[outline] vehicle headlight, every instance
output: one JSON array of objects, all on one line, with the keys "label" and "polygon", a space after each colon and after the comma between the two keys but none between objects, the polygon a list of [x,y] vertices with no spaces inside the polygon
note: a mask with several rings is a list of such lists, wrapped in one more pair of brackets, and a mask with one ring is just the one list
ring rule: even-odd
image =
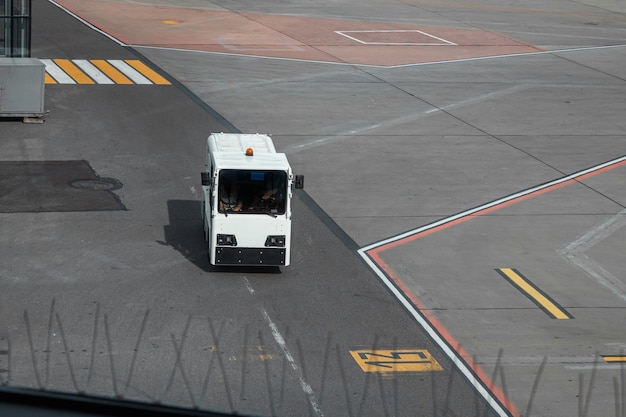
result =
[{"label": "vehicle headlight", "polygon": [[217,245],[220,246],[237,246],[237,241],[235,235],[222,234],[218,234],[217,237]]},{"label": "vehicle headlight", "polygon": [[284,247],[286,239],[285,235],[268,235],[264,245],[267,247]]}]

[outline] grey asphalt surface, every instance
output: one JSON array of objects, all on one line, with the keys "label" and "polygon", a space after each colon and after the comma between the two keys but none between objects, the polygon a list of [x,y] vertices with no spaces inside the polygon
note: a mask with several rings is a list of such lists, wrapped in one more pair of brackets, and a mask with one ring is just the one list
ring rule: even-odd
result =
[{"label": "grey asphalt surface", "polygon": [[[198,192],[207,133],[232,127],[182,86],[136,85],[46,85],[47,120],[40,124],[24,124],[19,120],[2,120],[0,174],[1,205],[0,384],[110,396],[250,415],[330,415],[432,414],[447,410],[454,414],[470,408],[477,414],[491,416],[494,412],[381,284],[354,252],[357,246],[306,193],[296,192],[292,268],[213,268],[208,264],[202,230]],[[92,30],[45,0],[34,2],[34,15],[48,18],[34,30],[33,55],[45,58],[135,59],[138,55]],[[442,371],[405,373],[392,379],[364,373],[349,351],[377,348],[427,351]]]},{"label": "grey asphalt surface", "polygon": [[[626,10],[621,2],[566,2],[562,0],[529,4],[457,3],[309,3],[227,2],[208,6],[234,10],[470,27],[492,30],[544,49],[544,53],[390,68],[331,64],[150,48],[132,47],[182,84],[241,131],[272,133],[278,149],[287,153],[296,173],[305,174],[306,192],[355,244],[362,247],[478,206],[626,155]],[[624,366],[606,363],[597,355],[623,355],[626,348],[626,281],[624,275],[626,186],[624,165],[560,187],[385,251],[385,262],[414,295],[496,382],[522,413],[533,399],[530,416],[622,416],[626,408]],[[127,227],[121,240],[111,213],[97,215],[98,232],[104,239],[88,250],[98,255],[103,244],[111,258],[99,260],[109,268],[152,274],[157,268],[165,281],[174,262],[187,263],[202,251],[184,238],[195,228],[194,219],[174,215],[180,205],[193,205],[194,170],[179,168],[199,166],[200,155],[172,154],[170,148],[155,142],[151,161],[140,157],[147,143],[116,148],[117,136],[132,137],[133,126],[142,121],[142,111],[128,111],[128,116],[108,134],[104,150],[93,140],[71,159],[87,159],[101,176],[141,178],[116,192],[127,207],[143,207],[123,213]],[[3,143],[2,159],[67,159],[68,150],[75,154],[76,141],[48,143],[63,135],[51,135],[43,151],[38,133],[22,136],[39,126],[23,126],[21,144]],[[554,320],[495,272],[496,268],[515,267],[573,316],[571,320]],[[187,142],[183,152],[206,135],[193,129],[201,119],[213,124],[206,112],[180,113],[174,103],[168,109],[148,110],[149,116],[173,117],[171,136]],[[13,238],[26,223],[45,240],[79,224],[58,214],[44,214],[50,225],[37,227],[34,217],[13,222],[3,214],[3,236],[9,224]],[[281,283],[261,280],[252,284],[270,293],[292,274],[312,279],[320,271],[303,268],[308,252],[299,247],[295,265],[281,276]],[[70,275],[91,276],[94,282],[107,278],[93,272],[93,257],[72,265],[73,274],[47,272],[61,280]],[[347,276],[364,267],[349,254],[325,253]],[[120,296],[139,311],[133,322],[124,324],[135,329],[148,302],[134,305],[130,294],[117,294],[112,286],[109,297]],[[64,271],[62,259],[70,259],[74,246],[56,245],[58,263],[51,271]],[[131,261],[134,253],[148,250],[163,262],[157,265]],[[74,119],[69,107],[63,123],[98,123],[98,108],[92,109],[93,117]],[[5,275],[17,276],[22,269],[3,251]],[[184,268],[187,279],[207,273],[194,262]],[[55,105],[59,107],[72,95],[64,89]],[[45,125],[62,131],[52,114]],[[234,290],[226,277],[217,291]],[[381,310],[371,305],[363,311],[378,317]],[[176,247],[179,256],[163,255],[166,247]],[[49,269],[35,261],[26,271]],[[48,315],[48,301],[39,306],[39,315]],[[154,220],[148,229],[144,213],[153,212]],[[178,316],[174,329],[184,328],[184,316]],[[159,161],[184,160],[175,168]],[[371,340],[354,340],[353,345],[371,345]],[[317,230],[315,215],[306,220]],[[171,201],[169,206],[153,204],[157,200]],[[80,306],[93,315],[93,304]],[[538,393],[531,394],[538,373]],[[59,293],[58,305],[69,305]],[[322,242],[331,238],[326,236],[308,240]],[[320,298],[325,289],[312,288]],[[144,249],[147,235],[153,243]],[[415,343],[412,334],[403,343]]]},{"label": "grey asphalt surface", "polygon": [[[272,132],[279,148],[287,152],[297,172],[305,174],[307,192],[345,232],[362,247],[498,199],[626,155],[626,16],[623,2],[541,2],[519,4],[422,2],[338,4],[304,3],[286,5],[257,1],[219,3],[230,10],[472,27],[492,30],[544,49],[545,53],[389,68],[329,64],[141,48],[137,49],[174,76],[243,131]],[[384,257],[390,268],[496,382],[520,410],[534,416],[608,416],[624,412],[624,365],[605,363],[598,355],[623,355],[626,345],[626,284],[623,255],[626,251],[624,221],[626,170],[623,166],[548,192],[385,252]],[[495,268],[515,267],[575,318],[555,321],[495,272]]]}]

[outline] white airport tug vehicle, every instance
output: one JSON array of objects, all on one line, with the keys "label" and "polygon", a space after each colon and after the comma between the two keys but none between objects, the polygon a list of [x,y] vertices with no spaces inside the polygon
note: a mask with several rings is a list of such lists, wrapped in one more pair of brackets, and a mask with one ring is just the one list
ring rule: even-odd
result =
[{"label": "white airport tug vehicle", "polygon": [[266,134],[212,133],[207,140],[207,151],[205,169],[202,173],[202,189],[204,198],[202,212],[205,239],[208,245],[208,256],[211,265],[286,266],[290,264],[292,186],[303,189],[303,175],[294,176],[285,154],[276,152],[272,139]]}]

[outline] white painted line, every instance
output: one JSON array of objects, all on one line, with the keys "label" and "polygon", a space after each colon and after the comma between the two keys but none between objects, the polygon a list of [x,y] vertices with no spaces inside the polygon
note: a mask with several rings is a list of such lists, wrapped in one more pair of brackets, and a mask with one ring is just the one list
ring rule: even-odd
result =
[{"label": "white painted line", "polygon": [[90,62],[87,60],[81,59],[71,60],[82,70],[98,84],[114,84],[114,82],[103,73]]},{"label": "white painted line", "polygon": [[[426,46],[459,46],[452,42],[420,30],[350,30],[348,31],[334,31],[335,33],[365,45],[390,45],[388,46],[401,45]],[[353,36],[347,34],[349,33],[418,33],[433,39],[439,40],[442,43],[414,42],[368,42]]]},{"label": "white painted line", "polygon": [[[307,398],[312,409],[317,417],[323,417],[324,415],[319,404],[316,401],[313,390],[309,383],[305,380],[301,370],[298,366],[285,341],[282,335],[275,324],[271,319],[265,309],[260,309],[263,315],[270,328],[273,337],[276,342],[282,351],[291,367],[295,372],[301,387]],[[255,291],[248,279],[244,276],[243,278],[244,284],[251,295],[255,295]]]},{"label": "white painted line", "polygon": [[604,222],[594,227],[582,236],[556,252],[576,266],[582,269],[599,283],[607,288],[615,295],[626,302],[626,284],[595,261],[584,254],[593,246],[607,238],[613,233],[626,225],[626,210],[622,210]]},{"label": "white painted line", "polygon": [[108,60],[108,62],[129,78],[137,84],[153,84],[149,79],[145,77],[140,73],[122,60]]},{"label": "white painted line", "polygon": [[229,42],[227,38],[217,37],[213,39],[218,43],[226,49],[233,51],[238,51],[243,52],[248,51],[257,53],[266,51],[271,52],[291,52],[295,51],[298,52],[303,51],[303,47],[296,45],[292,45],[287,43],[283,43],[278,45],[272,45],[272,47],[244,47],[238,46]]},{"label": "white painted line", "polygon": [[248,279],[244,276],[243,278],[244,282],[245,285],[250,294],[254,295],[255,293],[255,291]]},{"label": "white painted line", "polygon": [[425,115],[434,113],[439,112],[443,112],[461,107],[472,104],[485,101],[493,98],[498,97],[515,92],[526,89],[530,87],[529,85],[513,85],[515,86],[507,87],[502,89],[478,96],[470,98],[453,103],[431,109],[424,112]]},{"label": "white painted line", "polygon": [[510,417],[510,415],[494,397],[490,391],[485,387],[470,368],[446,342],[443,338],[407,299],[396,287],[376,264],[365,254],[363,249],[359,249],[358,252],[364,260],[395,297],[426,332],[430,336],[434,342],[450,359],[458,370],[464,375],[466,379],[476,390],[498,416],[505,417]]},{"label": "white painted line", "polygon": [[334,32],[358,43],[365,44],[367,43],[359,39],[346,34],[346,32],[338,31],[336,31]]},{"label": "white painted line", "polygon": [[416,66],[436,65],[460,63],[505,58],[512,58],[560,53],[617,48],[625,48],[626,44],[616,45],[596,47],[577,48],[547,51],[530,52],[515,54],[497,55],[475,58],[455,59],[440,61],[394,65],[382,65],[360,64],[341,62],[333,62],[317,60],[312,60],[289,58],[283,58],[255,55],[208,51],[202,51],[190,49],[160,47],[141,45],[125,45],[137,49],[143,48],[183,52],[210,55],[222,55],[234,57],[275,60],[280,61],[312,63],[330,65],[346,66],[364,68],[372,68],[391,69],[406,68]]},{"label": "white painted line", "polygon": [[105,32],[94,26],[89,23],[69,10],[57,3],[53,0],[49,0],[51,3],[64,11],[76,19],[90,28],[103,35],[122,46],[126,46],[124,43]]},{"label": "white painted line", "polygon": [[400,291],[392,281],[376,263],[367,255],[368,251],[440,226],[456,220],[539,191],[548,188],[552,187],[616,164],[626,161],[626,155],[615,159],[538,186],[508,196],[449,217],[358,249],[357,252],[365,262],[389,290],[433,340],[452,361],[467,380],[486,401],[499,416],[509,416],[510,414],[484,385],[484,382],[477,378],[473,372],[457,353],[436,330],[427,319],[420,314],[419,310],[410,301],[405,294]]},{"label": "white painted line", "polygon": [[[315,60],[311,60],[291,58],[280,58],[268,56],[224,52],[204,51],[188,49],[160,47],[141,45],[126,45],[135,49],[142,49],[140,48],[163,50],[208,55],[220,55],[238,58],[257,59],[266,59],[291,62],[314,63],[329,65],[350,66],[356,66],[353,64],[342,62],[334,62]],[[365,65],[357,65],[360,67],[387,68],[385,66]]]},{"label": "white painted line", "polygon": [[60,84],[76,84],[76,82],[60,68],[50,59],[39,59],[45,66],[45,71]]},{"label": "white painted line", "polygon": [[549,55],[561,53],[586,51],[601,50],[605,49],[620,48],[626,47],[625,43],[620,45],[614,45],[595,47],[588,47],[565,49],[545,51],[529,52],[514,54],[495,55],[489,56],[472,58],[456,59],[451,60],[427,62],[419,63],[405,64],[393,66],[375,66],[377,67],[393,69],[400,68],[404,68],[416,66],[436,65],[441,64],[478,61],[505,58],[512,58],[541,55]]},{"label": "white painted line", "polygon": [[499,96],[512,93],[530,87],[526,85],[516,85],[511,87],[507,87],[496,91],[439,107],[435,107],[417,114],[412,113],[389,120],[381,123],[365,126],[345,132],[338,132],[333,135],[320,138],[310,141],[287,146],[284,150],[287,153],[291,154],[322,145],[339,141],[343,138],[366,133],[381,128],[385,129],[397,125],[415,121],[437,112],[442,112],[467,105],[484,101]]},{"label": "white painted line", "polygon": [[289,350],[283,337],[274,323],[269,316],[266,310],[263,309],[262,312],[266,321],[270,327],[274,339],[279,346],[293,370],[295,371],[301,387],[305,394],[316,417],[324,417],[323,412],[320,407],[315,398],[313,390],[309,383],[305,380],[301,370]]},{"label": "white painted line", "polygon": [[626,161],[626,155],[598,165],[566,176],[528,189],[488,203],[429,224],[403,233],[369,245],[359,250],[365,252],[373,249],[405,238],[437,227],[484,210],[525,196],[536,192],[571,180],[621,162]]},{"label": "white painted line", "polygon": [[449,45],[459,46],[456,43],[452,42],[440,37],[424,32],[420,31],[417,31],[425,35],[441,41]]}]

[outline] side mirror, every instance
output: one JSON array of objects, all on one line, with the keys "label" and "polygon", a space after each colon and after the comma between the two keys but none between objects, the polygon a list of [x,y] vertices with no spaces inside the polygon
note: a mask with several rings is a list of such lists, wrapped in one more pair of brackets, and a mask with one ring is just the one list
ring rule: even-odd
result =
[{"label": "side mirror", "polygon": [[302,175],[296,175],[295,178],[295,188],[298,189],[303,189],[304,187],[304,176]]},{"label": "side mirror", "polygon": [[211,180],[210,176],[208,172],[202,172],[201,174],[201,178],[202,186],[210,186],[211,184]]}]

